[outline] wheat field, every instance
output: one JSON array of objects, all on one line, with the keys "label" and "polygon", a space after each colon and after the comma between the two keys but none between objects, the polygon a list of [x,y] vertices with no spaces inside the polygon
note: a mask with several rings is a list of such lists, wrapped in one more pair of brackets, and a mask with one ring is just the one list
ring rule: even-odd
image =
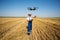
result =
[{"label": "wheat field", "polygon": [[0,18],[0,40],[60,40],[60,18],[34,18],[33,20],[32,31],[29,37],[27,34],[27,27],[28,23],[26,19],[27,18]]}]

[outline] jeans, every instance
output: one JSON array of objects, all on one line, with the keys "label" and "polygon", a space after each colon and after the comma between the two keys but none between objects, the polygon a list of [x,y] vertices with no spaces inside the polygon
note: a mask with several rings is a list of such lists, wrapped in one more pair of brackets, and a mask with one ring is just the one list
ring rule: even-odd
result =
[{"label": "jeans", "polygon": [[29,21],[28,24],[28,33],[31,33],[32,27],[32,21]]}]

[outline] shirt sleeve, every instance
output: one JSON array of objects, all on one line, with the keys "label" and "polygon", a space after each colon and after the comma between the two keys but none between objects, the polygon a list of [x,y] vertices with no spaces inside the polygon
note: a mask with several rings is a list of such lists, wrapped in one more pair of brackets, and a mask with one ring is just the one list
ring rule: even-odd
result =
[{"label": "shirt sleeve", "polygon": [[27,17],[28,22],[29,20],[29,18]]}]

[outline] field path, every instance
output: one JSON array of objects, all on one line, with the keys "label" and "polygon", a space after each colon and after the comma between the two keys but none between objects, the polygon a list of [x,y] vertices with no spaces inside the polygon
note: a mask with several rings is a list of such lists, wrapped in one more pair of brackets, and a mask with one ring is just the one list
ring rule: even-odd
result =
[{"label": "field path", "polygon": [[26,19],[27,18],[0,18],[0,40],[60,40],[60,20],[59,22],[60,18],[59,19],[55,18],[34,18],[33,22],[32,31],[29,37],[27,34],[27,27],[28,23]]}]

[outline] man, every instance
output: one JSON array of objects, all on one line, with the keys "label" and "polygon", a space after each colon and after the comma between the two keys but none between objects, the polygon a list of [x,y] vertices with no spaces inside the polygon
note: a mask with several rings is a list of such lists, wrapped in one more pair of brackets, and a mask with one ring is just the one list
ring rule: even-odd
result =
[{"label": "man", "polygon": [[33,19],[31,15],[33,14],[28,14],[27,20],[28,22],[28,35],[30,35],[32,28],[32,23]]}]

